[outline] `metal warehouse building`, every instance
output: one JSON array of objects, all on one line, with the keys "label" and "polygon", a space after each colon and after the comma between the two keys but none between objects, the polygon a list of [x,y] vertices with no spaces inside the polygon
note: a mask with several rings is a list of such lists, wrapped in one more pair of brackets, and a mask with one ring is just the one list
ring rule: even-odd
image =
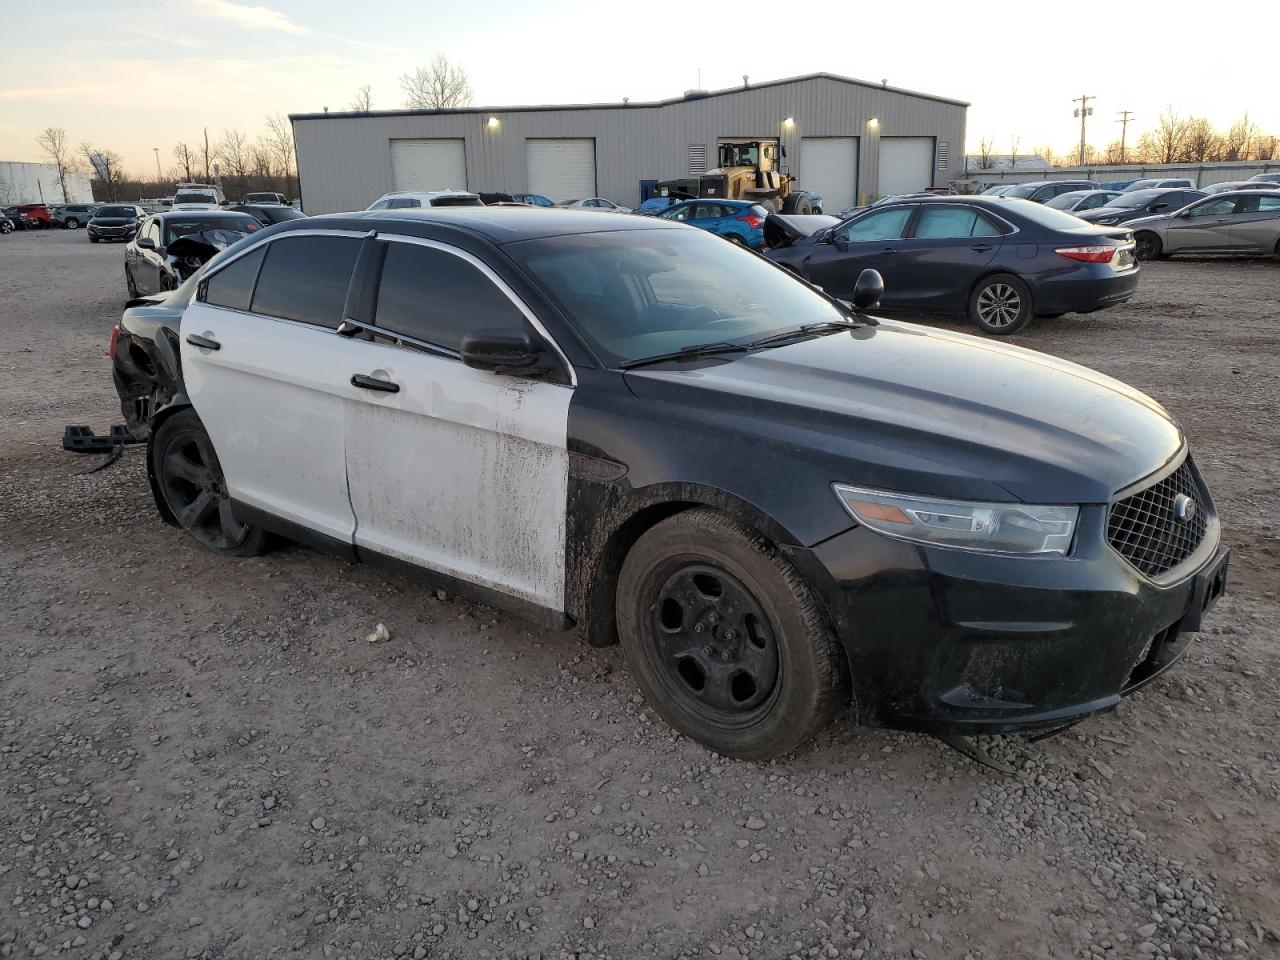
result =
[{"label": "metal warehouse building", "polygon": [[648,103],[292,114],[303,208],[309,214],[362,209],[387,191],[444,189],[543,194],[557,201],[599,195],[629,206],[638,204],[646,183],[695,176],[716,165],[717,143],[725,138],[777,139],[785,149],[784,169],[798,177],[800,187],[823,196],[825,212],[837,212],[863,199],[939,186],[962,177],[967,103],[824,73],[718,91],[689,93],[677,99]]}]

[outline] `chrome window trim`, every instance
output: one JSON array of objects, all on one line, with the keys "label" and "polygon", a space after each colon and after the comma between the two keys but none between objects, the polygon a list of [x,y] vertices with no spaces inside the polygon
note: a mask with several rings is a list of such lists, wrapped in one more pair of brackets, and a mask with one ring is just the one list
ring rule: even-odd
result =
[{"label": "chrome window trim", "polygon": [[[246,247],[199,279],[198,288],[227,267],[263,247],[282,239],[301,236],[331,236],[361,239],[369,237],[389,242],[402,242],[433,248],[460,258],[475,267],[499,289],[551,347],[568,374],[569,384],[554,384],[574,388],[579,384],[575,369],[543,323],[506,282],[486,263],[463,249],[432,239],[399,234],[383,234],[374,230],[362,231],[355,230],[310,228],[287,231],[274,236],[266,237]],[[372,323],[359,323],[362,329],[391,340],[398,346],[408,345],[445,358],[461,361],[460,354],[452,349],[380,327]],[[214,304],[200,298],[198,290],[192,301],[208,307],[296,325],[337,335],[336,328]]]}]

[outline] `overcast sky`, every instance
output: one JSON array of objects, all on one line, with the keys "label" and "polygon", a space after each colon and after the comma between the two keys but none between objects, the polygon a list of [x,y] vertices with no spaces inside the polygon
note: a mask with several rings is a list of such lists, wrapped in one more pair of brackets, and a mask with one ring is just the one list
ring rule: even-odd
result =
[{"label": "overcast sky", "polygon": [[104,2],[0,0],[6,50],[0,61],[0,160],[40,160],[34,137],[47,126],[64,127],[73,145],[85,141],[120,152],[131,173],[154,172],[156,146],[165,169],[172,165],[172,145],[233,126],[257,135],[267,114],[345,109],[363,83],[372,85],[375,109],[402,107],[399,75],[441,52],[460,63],[471,77],[476,106],[662,99],[696,86],[715,89],[739,85],[745,72],[754,82],[824,71],[969,101],[969,152],[986,136],[995,137],[997,152],[1008,152],[1016,135],[1024,153],[1042,142],[1068,152],[1079,139],[1071,99],[1083,93],[1097,95],[1089,141],[1101,147],[1118,135],[1117,111],[1136,111],[1131,139],[1168,106],[1226,125],[1246,111],[1268,132],[1280,134],[1280,87],[1272,54],[1248,40],[1251,22],[1268,32],[1278,7],[1260,0],[1239,0],[1220,15],[1202,3],[1035,5],[1011,3],[841,2],[651,2],[471,0],[262,0],[111,0]]}]

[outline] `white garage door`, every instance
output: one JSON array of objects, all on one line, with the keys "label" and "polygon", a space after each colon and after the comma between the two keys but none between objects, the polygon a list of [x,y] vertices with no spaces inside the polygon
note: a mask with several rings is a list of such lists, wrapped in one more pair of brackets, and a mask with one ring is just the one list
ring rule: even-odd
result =
[{"label": "white garage door", "polygon": [[451,139],[391,140],[391,157],[394,191],[466,190],[467,186],[464,139]]},{"label": "white garage door", "polygon": [[596,196],[595,154],[594,139],[589,138],[571,139],[530,139],[526,140],[528,192],[541,194],[558,202]]},{"label": "white garage door", "polygon": [[806,137],[801,139],[800,174],[800,185],[804,190],[822,197],[822,208],[826,214],[835,214],[856,204],[857,161],[858,157],[857,137],[820,138]]},{"label": "white garage door", "polygon": [[916,192],[932,185],[934,154],[934,140],[930,137],[883,137],[880,142],[880,152],[878,193],[885,196]]}]

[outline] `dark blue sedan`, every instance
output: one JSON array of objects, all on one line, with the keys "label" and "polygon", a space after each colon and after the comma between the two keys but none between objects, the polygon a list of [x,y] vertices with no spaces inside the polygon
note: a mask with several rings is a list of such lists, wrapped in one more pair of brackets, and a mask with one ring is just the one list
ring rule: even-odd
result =
[{"label": "dark blue sedan", "polygon": [[698,199],[677,203],[657,215],[661,219],[687,223],[720,235],[733,242],[755,249],[762,249],[765,244],[763,225],[770,212],[758,203],[752,201],[720,199]]},{"label": "dark blue sedan", "polygon": [[883,277],[885,289],[881,307],[967,314],[982,331],[995,335],[1010,335],[1025,326],[1032,316],[1054,317],[1071,312],[1087,313],[1123,303],[1136,292],[1139,272],[1132,232],[1124,227],[1094,226],[1076,217],[1027,200],[993,196],[942,196],[926,199],[906,198],[862,211],[833,226],[813,232],[776,230],[766,255],[838,298],[852,299],[854,286],[862,270],[873,267]]}]

